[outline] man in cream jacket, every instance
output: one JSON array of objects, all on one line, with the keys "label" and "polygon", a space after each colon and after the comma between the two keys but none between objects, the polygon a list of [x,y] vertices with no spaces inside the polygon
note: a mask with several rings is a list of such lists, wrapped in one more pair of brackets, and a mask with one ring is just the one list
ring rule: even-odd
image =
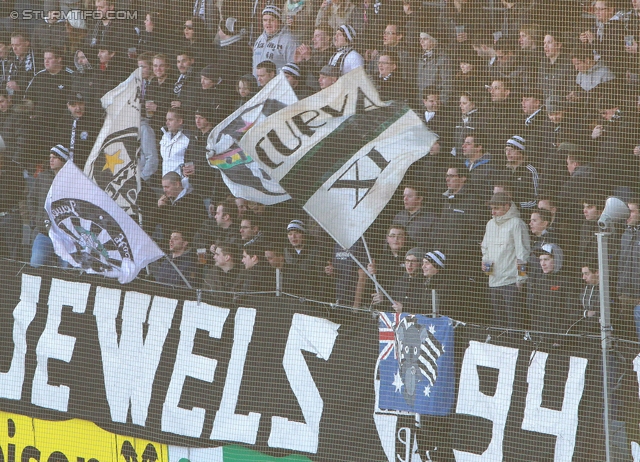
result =
[{"label": "man in cream jacket", "polygon": [[492,212],[492,219],[488,222],[481,246],[483,259],[482,268],[485,273],[489,275],[489,284],[493,314],[493,325],[511,329],[522,328],[523,298],[524,284],[527,278],[526,273],[526,265],[530,252],[530,244],[529,231],[526,224],[521,218],[518,210],[509,195],[500,192],[494,194],[489,202]]}]

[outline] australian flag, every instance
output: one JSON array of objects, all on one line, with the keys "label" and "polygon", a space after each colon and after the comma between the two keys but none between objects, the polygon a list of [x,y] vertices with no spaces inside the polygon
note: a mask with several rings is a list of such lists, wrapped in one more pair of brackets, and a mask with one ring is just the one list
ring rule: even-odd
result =
[{"label": "australian flag", "polygon": [[454,347],[454,337],[451,319],[445,317],[433,318],[421,315],[381,313],[379,320],[380,344],[379,364],[380,384],[379,409],[405,411],[428,415],[445,416],[451,412],[455,396],[455,383],[453,357]]}]

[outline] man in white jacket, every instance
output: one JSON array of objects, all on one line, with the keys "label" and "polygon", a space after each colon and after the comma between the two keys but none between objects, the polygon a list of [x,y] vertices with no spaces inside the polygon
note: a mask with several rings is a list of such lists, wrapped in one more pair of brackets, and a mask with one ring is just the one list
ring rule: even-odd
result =
[{"label": "man in white jacket", "polygon": [[529,231],[526,224],[520,217],[518,209],[507,194],[499,192],[494,194],[489,202],[492,212],[492,219],[488,222],[481,246],[483,259],[482,268],[489,276],[489,284],[493,314],[493,325],[511,329],[522,328],[523,299],[522,294],[526,277],[526,266],[530,252],[530,244]]},{"label": "man in white jacket", "polygon": [[181,167],[184,163],[184,158],[190,139],[183,131],[183,118],[182,113],[179,109],[175,108],[167,112],[166,119],[166,128],[162,127],[163,135],[160,142],[160,149],[162,160],[162,172],[163,176],[172,171],[182,175]]}]

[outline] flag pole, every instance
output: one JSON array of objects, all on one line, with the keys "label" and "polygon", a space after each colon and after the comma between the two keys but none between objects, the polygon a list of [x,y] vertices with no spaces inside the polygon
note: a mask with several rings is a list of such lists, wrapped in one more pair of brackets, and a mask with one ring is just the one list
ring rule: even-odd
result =
[{"label": "flag pole", "polygon": [[[364,235],[361,237],[368,259],[370,264],[374,262],[373,261],[367,244]],[[376,278],[375,274],[374,273],[371,277],[374,282],[375,289],[377,293],[380,293],[380,291],[377,284],[375,284]]]},{"label": "flag pole", "polygon": [[183,274],[178,268],[172,260],[165,254],[164,256],[171,265],[179,275],[185,283],[189,289],[193,289],[193,288],[189,282]]},{"label": "flag pole", "polygon": [[376,289],[379,289],[388,299],[393,305],[394,301],[386,291],[377,281],[374,276],[375,275],[370,274],[367,270],[362,264],[362,263],[357,260],[353,254],[349,253],[349,254],[352,259],[365,273],[373,282],[376,287]]}]

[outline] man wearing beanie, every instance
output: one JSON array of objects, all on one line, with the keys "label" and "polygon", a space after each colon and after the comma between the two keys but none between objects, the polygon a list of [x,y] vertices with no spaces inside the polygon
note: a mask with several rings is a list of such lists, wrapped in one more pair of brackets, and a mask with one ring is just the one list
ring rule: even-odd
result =
[{"label": "man wearing beanie", "polygon": [[55,255],[53,244],[48,235],[48,227],[49,217],[44,208],[47,195],[55,176],[66,163],[69,159],[69,151],[64,145],[57,145],[51,148],[49,156],[49,170],[45,170],[38,175],[35,185],[27,200],[29,209],[30,223],[33,238],[30,261],[31,267],[38,267],[43,265],[68,267],[68,265]]},{"label": "man wearing beanie", "polygon": [[235,82],[226,81],[223,77],[222,67],[215,65],[207,65],[200,73],[200,80],[201,90],[198,94],[197,101],[191,103],[201,108],[204,103],[216,108],[216,112],[220,117],[218,121],[211,119],[215,126],[221,121],[233,112],[233,98],[235,95],[234,88]]},{"label": "man wearing beanie", "polygon": [[341,76],[356,68],[364,66],[364,59],[352,46],[356,36],[356,31],[352,26],[344,24],[340,26],[336,29],[333,41],[335,47],[337,51],[331,58],[328,64],[340,70]]},{"label": "man wearing beanie", "polygon": [[263,33],[257,39],[254,44],[253,51],[253,72],[256,76],[256,69],[258,64],[266,60],[272,61],[275,64],[278,72],[287,62],[293,62],[295,51],[298,45],[288,28],[282,26],[282,13],[280,8],[274,5],[267,5],[262,12]]},{"label": "man wearing beanie", "polygon": [[507,140],[505,148],[506,162],[506,168],[503,173],[504,178],[507,184],[511,185],[513,193],[514,202],[518,205],[521,210],[526,209],[533,209],[537,207],[537,202],[539,179],[537,169],[527,161],[526,148],[526,140],[522,137],[516,135]]}]

